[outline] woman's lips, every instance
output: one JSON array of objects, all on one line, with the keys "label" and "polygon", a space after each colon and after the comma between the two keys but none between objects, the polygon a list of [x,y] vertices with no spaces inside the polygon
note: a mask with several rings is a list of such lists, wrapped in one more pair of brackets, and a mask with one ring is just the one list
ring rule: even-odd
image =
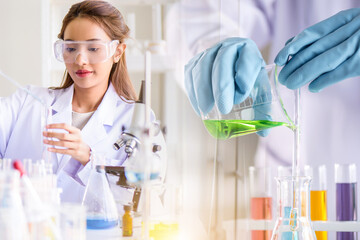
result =
[{"label": "woman's lips", "polygon": [[86,77],[93,73],[92,71],[84,70],[78,70],[77,72],[76,70],[76,75],[79,77]]}]

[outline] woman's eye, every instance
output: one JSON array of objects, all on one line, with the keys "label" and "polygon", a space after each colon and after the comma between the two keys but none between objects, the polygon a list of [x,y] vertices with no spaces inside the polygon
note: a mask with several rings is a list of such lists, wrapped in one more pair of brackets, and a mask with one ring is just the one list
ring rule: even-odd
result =
[{"label": "woman's eye", "polygon": [[97,48],[89,48],[89,51],[94,52],[95,52],[99,49]]},{"label": "woman's eye", "polygon": [[68,52],[73,52],[77,50],[74,48],[67,47],[66,50]]}]

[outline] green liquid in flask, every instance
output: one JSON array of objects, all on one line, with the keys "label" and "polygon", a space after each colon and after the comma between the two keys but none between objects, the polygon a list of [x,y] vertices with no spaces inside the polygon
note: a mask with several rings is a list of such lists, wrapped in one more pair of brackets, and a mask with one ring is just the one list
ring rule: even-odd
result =
[{"label": "green liquid in flask", "polygon": [[253,133],[263,130],[279,126],[285,126],[291,128],[289,124],[284,122],[277,122],[266,120],[203,120],[204,124],[210,134],[214,137],[218,139],[223,139],[223,140],[235,137]]}]

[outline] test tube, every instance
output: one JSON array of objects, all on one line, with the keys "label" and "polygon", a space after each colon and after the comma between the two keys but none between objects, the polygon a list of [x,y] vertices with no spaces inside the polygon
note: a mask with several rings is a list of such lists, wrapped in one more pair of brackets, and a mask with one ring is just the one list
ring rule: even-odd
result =
[{"label": "test tube", "polygon": [[[357,221],[357,189],[356,168],[356,164],[335,164],[335,172],[336,194],[336,221]],[[350,240],[357,239],[357,232],[336,232],[337,240]]]},{"label": "test tube", "polygon": [[[270,189],[272,179],[270,174],[271,172],[268,167],[249,167],[250,191],[250,214],[252,220],[272,220],[272,206],[271,187]],[[268,230],[251,230],[251,240],[270,240],[271,238],[272,231]]]},{"label": "test tube", "polygon": [[[305,176],[310,176],[312,179],[310,194],[310,213],[312,221],[327,221],[327,182],[326,165],[321,165],[316,167],[312,167],[307,164],[304,168],[304,172]],[[326,231],[316,231],[315,233],[318,240],[328,240],[328,235]]]}]

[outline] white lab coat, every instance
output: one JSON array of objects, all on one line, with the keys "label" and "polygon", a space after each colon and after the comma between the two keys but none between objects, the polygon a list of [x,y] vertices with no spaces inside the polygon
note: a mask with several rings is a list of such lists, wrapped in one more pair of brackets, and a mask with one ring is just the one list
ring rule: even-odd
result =
[{"label": "white lab coat", "polygon": [[[222,39],[235,36],[250,38],[261,48],[271,43],[269,58],[265,62],[272,63],[277,53],[284,45],[287,40],[313,24],[325,19],[342,10],[356,7],[360,7],[360,2],[355,0],[242,0],[238,1],[234,0],[183,0],[173,8],[168,16],[167,36],[169,40],[170,50],[182,47],[181,52],[184,62],[197,53],[206,49]],[[360,144],[360,109],[358,105],[360,101],[360,79],[347,79],[318,93],[310,93],[306,88],[302,88],[302,96],[301,109],[302,113],[301,126],[301,165],[309,164],[313,166],[326,164],[328,172],[328,197],[329,219],[335,220],[335,213],[334,163],[360,163],[358,159],[358,148]],[[271,130],[270,136],[260,139],[256,159],[257,165],[269,165],[273,167],[280,165],[291,165],[293,134],[288,129],[279,127]],[[176,18],[180,18],[180,29],[173,24]],[[181,38],[176,37],[176,31],[181,33]]]},{"label": "white lab coat", "polygon": [[[18,90],[12,96],[5,98],[0,98],[0,158],[22,159],[29,158],[36,161],[42,158],[42,134],[41,117],[43,109],[42,105],[23,90]],[[111,83],[98,108],[84,127],[81,132],[83,140],[95,153],[101,154],[106,156],[106,165],[121,166],[126,162],[126,155],[123,148],[117,151],[113,149],[113,144],[119,137],[122,132],[122,127],[128,128],[131,122],[132,115],[134,104],[126,102],[118,96]],[[61,198],[61,202],[81,202],[90,173],[92,164],[89,163],[83,167],[79,162],[67,155],[51,153],[54,172],[58,175],[57,180],[58,187],[64,189]],[[72,86],[62,90],[53,90],[39,87],[29,86],[28,89],[45,102],[47,106],[52,106],[52,123],[66,123],[71,125],[72,121],[72,101],[74,89]],[[131,202],[133,191],[119,188],[119,194],[122,202]],[[160,133],[155,141],[162,146],[161,157],[165,157],[166,151],[163,137]],[[162,170],[161,176],[164,177],[165,167]],[[114,183],[117,177],[110,177]],[[153,114],[152,121],[155,118]]]}]

